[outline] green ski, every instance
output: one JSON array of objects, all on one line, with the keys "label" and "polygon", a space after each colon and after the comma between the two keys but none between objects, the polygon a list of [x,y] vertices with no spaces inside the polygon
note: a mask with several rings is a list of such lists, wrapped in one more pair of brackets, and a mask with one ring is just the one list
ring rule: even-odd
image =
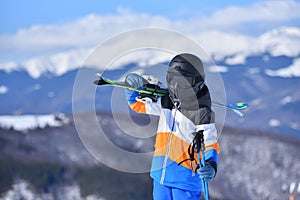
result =
[{"label": "green ski", "polygon": [[[125,82],[104,78],[101,74],[97,73],[96,75],[99,79],[94,81],[93,83],[98,86],[111,86],[118,87],[135,91],[145,94],[152,95],[156,97],[161,97],[169,94],[168,90],[163,88],[161,88],[157,85],[151,84],[147,84],[141,89],[137,89],[131,86]],[[232,110],[240,116],[243,116],[243,113],[239,111],[247,109],[249,106],[246,102],[242,102],[234,103],[226,105],[219,102],[214,101],[211,103],[215,106],[228,108]]]},{"label": "green ski", "polygon": [[113,86],[131,90],[136,91],[140,93],[151,95],[158,97],[168,95],[168,90],[166,89],[160,88],[159,86],[151,84],[146,84],[144,88],[142,89],[137,89],[131,86],[125,82],[121,82],[116,80],[112,80],[102,77],[102,75],[100,74],[96,74],[99,79],[94,81],[94,84],[98,86]]}]

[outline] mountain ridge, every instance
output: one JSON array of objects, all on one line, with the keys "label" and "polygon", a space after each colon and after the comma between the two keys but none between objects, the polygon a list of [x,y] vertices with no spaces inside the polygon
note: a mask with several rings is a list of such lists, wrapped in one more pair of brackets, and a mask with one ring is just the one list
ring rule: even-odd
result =
[{"label": "mountain ridge", "polygon": [[[264,54],[256,56],[247,57],[244,64],[228,65],[225,60],[215,64],[218,66],[223,66],[228,69],[224,72],[219,72],[223,82],[226,96],[226,103],[245,101],[249,103],[250,107],[244,112],[245,116],[241,118],[237,116],[228,109],[225,121],[227,125],[266,130],[283,133],[299,137],[300,129],[299,114],[293,111],[300,109],[300,92],[298,88],[300,81],[299,77],[286,77],[270,76],[265,73],[266,70],[278,70],[286,68],[292,64],[294,59],[286,56],[281,56],[273,57],[269,54]],[[73,113],[72,104],[79,102],[81,106],[81,111],[89,111],[92,106],[87,106],[87,102],[95,104],[95,110],[98,111],[120,110],[128,112],[124,94],[121,89],[117,89],[110,87],[96,87],[91,84],[96,78],[95,74],[100,71],[94,69],[86,68],[81,68],[80,71],[86,73],[86,79],[80,84],[76,78],[80,69],[75,69],[60,76],[56,76],[50,73],[47,73],[38,78],[33,78],[25,71],[15,71],[7,73],[0,70],[0,87],[4,88],[0,96],[0,100],[5,103],[0,105],[0,115],[29,114]],[[118,79],[128,73],[137,68],[137,64],[132,63],[121,68],[104,71],[104,76],[113,79]],[[162,80],[165,79],[160,67],[149,68],[141,67],[137,69],[138,73],[146,73],[157,76]],[[76,99],[72,98],[75,83],[81,87],[81,95]],[[93,94],[84,92],[87,86],[92,90],[95,89]],[[207,68],[208,72],[212,74],[219,73],[214,71],[210,72],[211,68]],[[212,95],[218,91],[211,90]],[[217,88],[214,84],[212,88]]]},{"label": "mountain ridge", "polygon": [[[236,52],[232,52],[229,47],[221,47],[226,49],[221,52],[216,49],[212,49],[209,51],[217,63],[223,60],[227,57],[235,58],[233,63],[242,64],[245,58],[261,54],[268,53],[273,57],[282,56],[292,57],[296,58],[300,56],[300,29],[297,27],[278,27],[262,34],[256,38],[251,38],[254,43],[244,44],[234,44],[238,46],[241,45]],[[62,75],[79,67],[84,65],[84,61],[92,51],[93,48],[78,48],[62,52],[59,52],[51,55],[35,57],[19,62],[15,62],[13,61],[0,63],[0,70],[7,72],[22,70],[26,71],[34,78],[38,78],[48,72],[54,75],[58,76]],[[158,53],[147,57],[146,55],[141,62],[148,62],[145,60],[159,60],[162,62],[170,61],[171,57],[168,59]],[[136,61],[137,57],[133,56],[121,65],[127,65]],[[91,65],[89,66],[99,66],[94,69],[103,70],[105,66],[103,66],[99,63],[88,64]],[[201,42],[201,36],[200,39],[198,38]]]}]

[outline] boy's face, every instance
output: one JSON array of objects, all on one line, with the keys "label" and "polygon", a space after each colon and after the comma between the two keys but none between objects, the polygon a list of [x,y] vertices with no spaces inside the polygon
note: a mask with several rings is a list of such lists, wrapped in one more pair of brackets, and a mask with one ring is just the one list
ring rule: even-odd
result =
[{"label": "boy's face", "polygon": [[185,76],[179,73],[167,73],[166,79],[168,84],[169,85],[173,85],[173,86],[177,85],[178,88],[187,89],[195,86],[196,82],[195,77],[189,75],[185,75]]},{"label": "boy's face", "polygon": [[167,71],[166,80],[168,85],[168,89],[171,96],[182,101],[192,101],[197,99],[197,95],[196,95],[200,89],[201,89],[204,82],[202,78],[198,76],[196,77],[191,74],[179,72],[174,70],[169,70]]}]

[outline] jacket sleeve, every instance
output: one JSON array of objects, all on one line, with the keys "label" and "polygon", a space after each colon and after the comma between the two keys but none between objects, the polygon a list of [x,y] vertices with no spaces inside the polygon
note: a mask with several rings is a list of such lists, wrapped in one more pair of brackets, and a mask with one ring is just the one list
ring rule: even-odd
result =
[{"label": "jacket sleeve", "polygon": [[220,153],[220,149],[219,144],[217,140],[217,130],[214,123],[210,123],[212,124],[206,124],[198,125],[197,127],[197,131],[203,130],[204,137],[205,151],[205,156],[206,164],[209,164],[213,166],[216,172],[217,172],[218,160],[218,154]]},{"label": "jacket sleeve", "polygon": [[126,97],[129,107],[134,111],[138,113],[145,114],[147,114],[159,116],[161,111],[161,98],[159,98],[155,101],[148,97],[140,97],[138,92],[127,90],[125,90]]},{"label": "jacket sleeve", "polygon": [[199,119],[197,122],[197,131],[202,130],[203,130],[205,147],[205,158],[207,162],[208,163],[212,164],[212,165],[215,169],[216,170],[218,162],[218,155],[220,151],[219,144],[217,140],[217,130],[215,126],[215,114],[211,109],[211,99],[209,90],[207,86],[206,85],[203,89],[201,96],[201,105],[203,105],[203,107],[199,109]]}]

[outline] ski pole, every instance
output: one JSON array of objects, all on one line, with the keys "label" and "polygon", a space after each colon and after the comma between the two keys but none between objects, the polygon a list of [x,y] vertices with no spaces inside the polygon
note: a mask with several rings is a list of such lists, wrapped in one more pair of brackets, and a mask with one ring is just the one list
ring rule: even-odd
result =
[{"label": "ski pole", "polygon": [[[204,167],[205,165],[205,153],[204,155],[205,148],[204,139],[203,130],[199,131],[198,131],[195,136],[196,142],[196,151],[198,158],[198,163],[201,163],[201,167]],[[209,200],[209,193],[208,184],[203,178],[202,181],[204,193],[204,198],[205,200]],[[202,157],[200,156],[200,152],[201,150]]]},{"label": "ski pole", "polygon": [[212,104],[215,106],[222,107],[230,109],[240,116],[242,117],[243,115],[242,111],[241,113],[240,110],[243,110],[249,107],[249,105],[245,102],[241,102],[229,104],[228,105],[220,103],[220,102],[213,101]]}]

